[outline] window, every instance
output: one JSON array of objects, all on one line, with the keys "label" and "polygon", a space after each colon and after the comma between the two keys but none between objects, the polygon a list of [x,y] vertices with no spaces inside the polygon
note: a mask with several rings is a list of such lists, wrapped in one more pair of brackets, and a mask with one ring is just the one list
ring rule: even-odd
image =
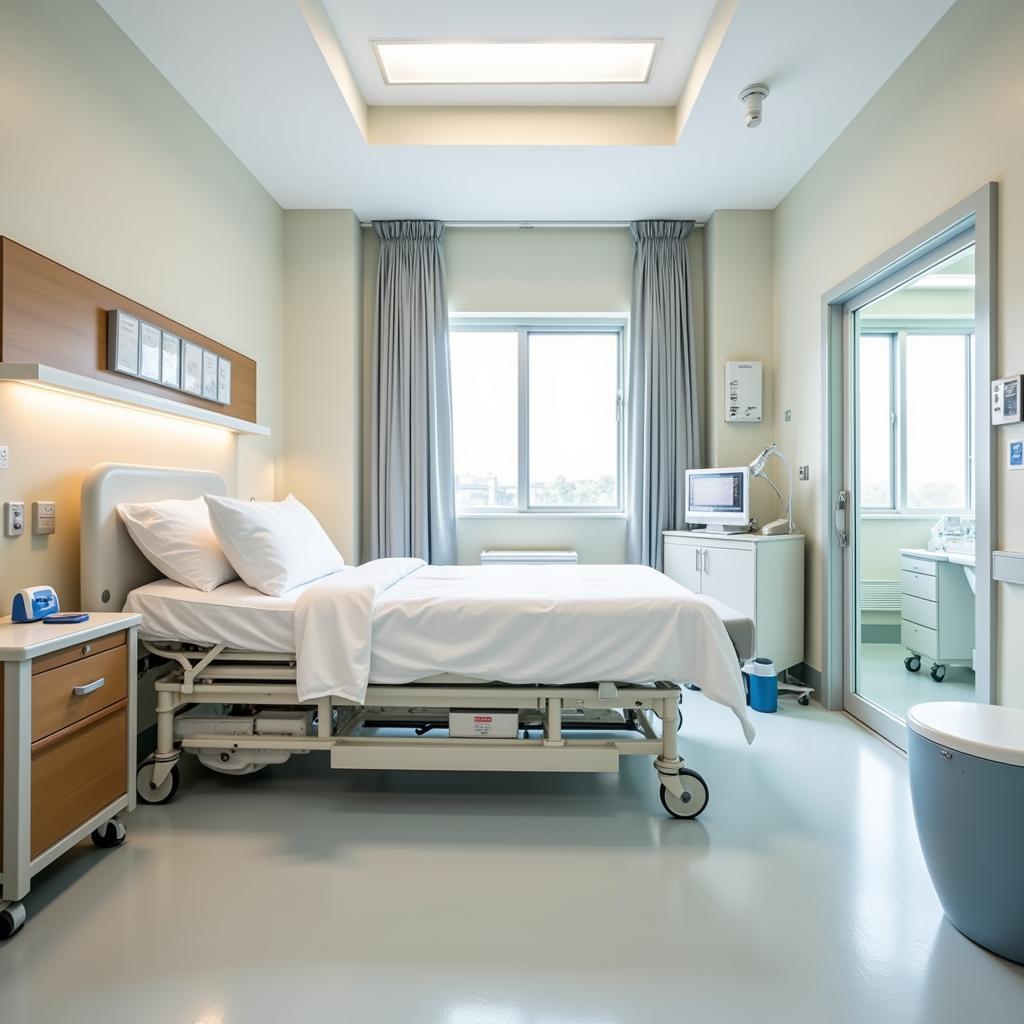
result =
[{"label": "window", "polygon": [[497,321],[453,322],[451,330],[451,361],[457,510],[479,512],[619,511],[622,507],[622,374],[624,325],[620,322],[515,322]]},{"label": "window", "polygon": [[973,507],[973,418],[972,414],[973,360],[973,331],[967,326],[956,328],[895,328],[861,333],[858,342],[859,493],[861,506],[865,511],[924,512],[964,511]]}]

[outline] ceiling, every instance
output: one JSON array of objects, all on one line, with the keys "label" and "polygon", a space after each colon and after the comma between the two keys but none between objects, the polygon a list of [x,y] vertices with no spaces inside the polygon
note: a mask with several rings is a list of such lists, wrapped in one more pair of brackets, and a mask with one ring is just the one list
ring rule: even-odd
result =
[{"label": "ceiling", "polygon": [[[433,217],[448,220],[621,220],[658,216],[706,218],[714,209],[772,208],[782,199],[951,5],[952,0],[713,0],[520,0],[516,2],[364,0],[97,0],[115,21],[284,208],[353,208],[362,218]],[[496,39],[651,37],[664,40],[649,83],[629,86],[387,86],[369,47],[373,38]],[[761,128],[746,130],[738,91],[757,80],[770,85]]]}]

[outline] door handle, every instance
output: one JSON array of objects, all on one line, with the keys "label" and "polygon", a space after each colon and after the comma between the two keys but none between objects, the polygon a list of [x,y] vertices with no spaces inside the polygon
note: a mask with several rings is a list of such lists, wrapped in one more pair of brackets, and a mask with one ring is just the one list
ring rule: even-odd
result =
[{"label": "door handle", "polygon": [[697,547],[695,550],[695,571],[699,574],[701,570],[701,548]]},{"label": "door handle", "polygon": [[847,523],[847,512],[849,501],[849,492],[842,488],[837,494],[834,507],[834,528],[837,542],[841,548],[847,547],[849,542]]},{"label": "door handle", "polygon": [[73,692],[75,696],[85,696],[98,690],[105,685],[105,677],[101,677],[88,684],[73,687]]},{"label": "door handle", "polygon": [[706,576],[709,571],[709,553],[708,549],[703,549],[703,572]]}]

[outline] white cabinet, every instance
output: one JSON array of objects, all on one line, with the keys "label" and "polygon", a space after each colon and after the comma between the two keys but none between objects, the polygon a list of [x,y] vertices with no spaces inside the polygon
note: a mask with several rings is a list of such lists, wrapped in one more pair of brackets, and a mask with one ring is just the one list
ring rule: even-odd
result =
[{"label": "white cabinet", "polygon": [[804,539],[802,535],[770,536],[747,534],[736,536],[717,536],[695,531],[669,531],[664,534],[664,572],[686,588],[711,597],[750,617],[755,625],[755,655],[771,658],[780,672],[803,661],[804,633]]},{"label": "white cabinet", "polygon": [[901,549],[901,641],[911,654],[904,661],[910,671],[920,670],[922,656],[932,661],[931,676],[938,681],[945,678],[947,664],[972,665],[975,634],[975,597],[962,565],[950,563],[945,552],[931,552],[918,549]]}]

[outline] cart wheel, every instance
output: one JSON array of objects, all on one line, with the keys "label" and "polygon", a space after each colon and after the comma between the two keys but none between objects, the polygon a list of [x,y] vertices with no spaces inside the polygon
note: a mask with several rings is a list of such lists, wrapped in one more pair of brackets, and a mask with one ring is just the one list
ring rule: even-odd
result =
[{"label": "cart wheel", "polygon": [[808,706],[810,702],[810,698],[808,694],[802,694],[798,699],[798,704],[802,706]]},{"label": "cart wheel", "polygon": [[945,665],[938,664],[934,664],[930,671],[931,678],[939,683],[945,678],[947,670]]},{"label": "cart wheel", "polygon": [[125,841],[127,834],[125,826],[119,820],[113,819],[91,832],[91,839],[98,848],[113,848],[119,846]]},{"label": "cart wheel", "polygon": [[706,807],[709,800],[709,790],[700,774],[685,768],[679,774],[684,786],[684,792],[681,798],[669,792],[663,784],[660,789],[660,797],[664,808],[671,816],[681,819],[695,819]]},{"label": "cart wheel", "polygon": [[154,787],[152,781],[154,774],[154,765],[151,761],[142,765],[138,771],[136,783],[139,799],[148,804],[166,804],[174,797],[180,782],[180,773],[177,764],[172,768],[170,774],[159,787]]},{"label": "cart wheel", "polygon": [[904,663],[906,670],[913,672],[919,672],[921,665],[921,656],[913,655],[905,658]]},{"label": "cart wheel", "polygon": [[13,902],[0,913],[0,940],[6,940],[12,938],[24,925],[26,921],[26,912],[24,906],[21,902]]}]

